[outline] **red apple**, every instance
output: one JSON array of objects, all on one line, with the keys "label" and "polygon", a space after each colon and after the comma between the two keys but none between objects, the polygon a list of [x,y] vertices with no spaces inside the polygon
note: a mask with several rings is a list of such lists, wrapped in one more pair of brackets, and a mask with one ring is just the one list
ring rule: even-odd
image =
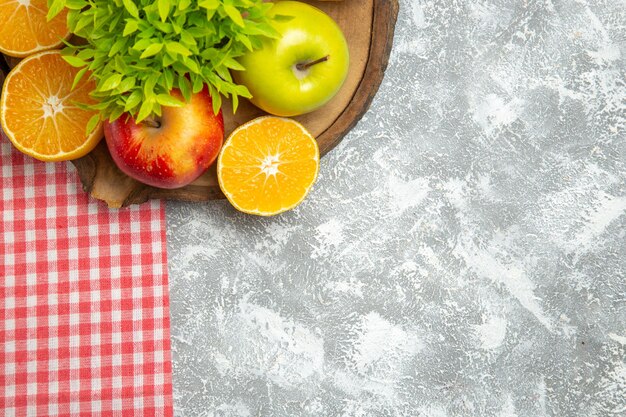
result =
[{"label": "red apple", "polygon": [[[124,115],[112,123],[104,122],[104,131],[107,145],[114,161],[125,174],[143,183],[161,188],[177,188],[187,185],[202,175],[215,160],[222,146],[224,137],[224,124],[221,110],[217,115],[213,112],[211,98],[207,88],[193,96],[191,100],[182,107],[162,107],[162,117],[153,117],[138,123],[129,115]],[[184,102],[179,90],[174,90],[171,95]]]}]

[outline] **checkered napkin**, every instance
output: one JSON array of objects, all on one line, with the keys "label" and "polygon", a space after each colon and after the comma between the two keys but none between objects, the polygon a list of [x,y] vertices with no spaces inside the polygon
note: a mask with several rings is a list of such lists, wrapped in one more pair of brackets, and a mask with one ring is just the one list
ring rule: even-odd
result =
[{"label": "checkered napkin", "polygon": [[1,173],[0,222],[0,416],[172,416],[171,356],[169,337],[169,306],[163,204],[158,202],[120,210],[109,210],[99,202],[93,201],[82,191],[75,170],[64,163],[43,163],[24,156],[14,149],[5,136],[0,141]]}]

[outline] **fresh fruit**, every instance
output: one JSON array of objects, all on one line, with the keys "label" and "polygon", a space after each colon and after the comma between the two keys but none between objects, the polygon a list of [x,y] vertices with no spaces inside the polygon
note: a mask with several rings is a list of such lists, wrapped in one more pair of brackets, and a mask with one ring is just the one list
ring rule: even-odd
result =
[{"label": "fresh fruit", "polygon": [[316,140],[303,126],[294,120],[271,116],[264,116],[253,120],[237,128],[229,137],[218,158],[217,172],[220,188],[235,208],[246,213],[267,216],[275,215],[290,210],[302,202],[312,187],[317,177],[319,166],[319,150]]},{"label": "fresh fruit", "polygon": [[[215,160],[223,143],[224,129],[222,111],[215,114],[212,108],[212,100],[206,87],[198,93],[191,96],[191,101],[180,107],[163,106],[161,116],[153,115],[138,124],[128,113],[111,123],[104,121],[104,131],[107,144],[114,162],[125,174],[146,184],[161,188],[177,188],[187,185],[202,175]],[[178,89],[171,92],[174,98],[183,101],[182,94]]]},{"label": "fresh fruit", "polygon": [[62,44],[63,39],[68,38],[69,30],[66,23],[67,12],[60,13],[49,22],[46,16],[48,12],[47,0],[0,0],[0,48],[0,52],[14,57],[24,57],[48,49],[56,48]]},{"label": "fresh fruit", "polygon": [[251,102],[268,113],[280,116],[294,116],[313,111],[328,102],[339,91],[347,76],[349,64],[349,54],[347,42],[340,28],[332,18],[320,10],[310,5],[296,1],[283,1],[275,3],[269,14],[276,19],[271,23],[281,36],[276,39],[265,39],[261,49],[246,54],[238,60],[246,70],[233,72],[234,80],[247,87],[252,95]]},{"label": "fresh fruit", "polygon": [[88,93],[94,89],[94,83],[85,77],[72,89],[73,81],[78,70],[65,62],[59,51],[46,51],[25,58],[10,72],[5,81],[0,102],[0,122],[6,134],[16,148],[26,154],[43,161],[57,161],[75,159],[83,156],[92,150],[102,138],[102,130],[99,123],[87,133],[91,118],[98,112],[79,108],[76,103],[94,104]]}]

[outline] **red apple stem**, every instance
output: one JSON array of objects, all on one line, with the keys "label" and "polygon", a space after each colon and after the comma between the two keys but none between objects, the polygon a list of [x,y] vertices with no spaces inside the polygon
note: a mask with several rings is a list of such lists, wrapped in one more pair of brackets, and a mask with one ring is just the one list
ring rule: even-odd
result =
[{"label": "red apple stem", "polygon": [[311,67],[315,65],[329,60],[330,56],[328,54],[327,56],[323,57],[311,62],[305,63],[300,63],[296,65],[297,70],[301,71],[305,71]]},{"label": "red apple stem", "polygon": [[160,121],[152,117],[148,117],[141,122],[151,128],[159,128],[162,126],[161,125]]}]

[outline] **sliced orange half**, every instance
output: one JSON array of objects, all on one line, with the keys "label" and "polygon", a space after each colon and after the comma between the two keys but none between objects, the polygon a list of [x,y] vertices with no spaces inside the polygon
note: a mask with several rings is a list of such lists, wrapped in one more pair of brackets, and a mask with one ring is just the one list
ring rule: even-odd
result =
[{"label": "sliced orange half", "polygon": [[218,158],[217,169],[219,184],[226,197],[235,208],[246,213],[264,216],[272,216],[294,208],[303,201],[315,182],[319,169],[319,150],[315,138],[299,123],[294,120],[271,116],[265,116],[253,120],[237,128],[228,138]]},{"label": "sliced orange half", "polygon": [[95,87],[95,83],[84,76],[73,90],[72,84],[78,69],[71,66],[63,59],[59,51],[46,51],[25,58],[10,72],[5,81],[0,102],[0,122],[6,134],[16,148],[26,154],[43,161],[56,161],[76,159],[83,156],[92,150],[103,136],[101,126],[96,126],[88,135],[86,131],[89,120],[98,112],[79,108],[76,103],[93,104],[94,100],[88,95]]},{"label": "sliced orange half", "polygon": [[24,57],[45,50],[58,47],[62,44],[62,40],[68,37],[70,32],[66,23],[67,15],[67,10],[62,11],[50,21],[47,20],[48,7],[47,0],[0,0],[0,48],[0,52],[16,57]]}]

